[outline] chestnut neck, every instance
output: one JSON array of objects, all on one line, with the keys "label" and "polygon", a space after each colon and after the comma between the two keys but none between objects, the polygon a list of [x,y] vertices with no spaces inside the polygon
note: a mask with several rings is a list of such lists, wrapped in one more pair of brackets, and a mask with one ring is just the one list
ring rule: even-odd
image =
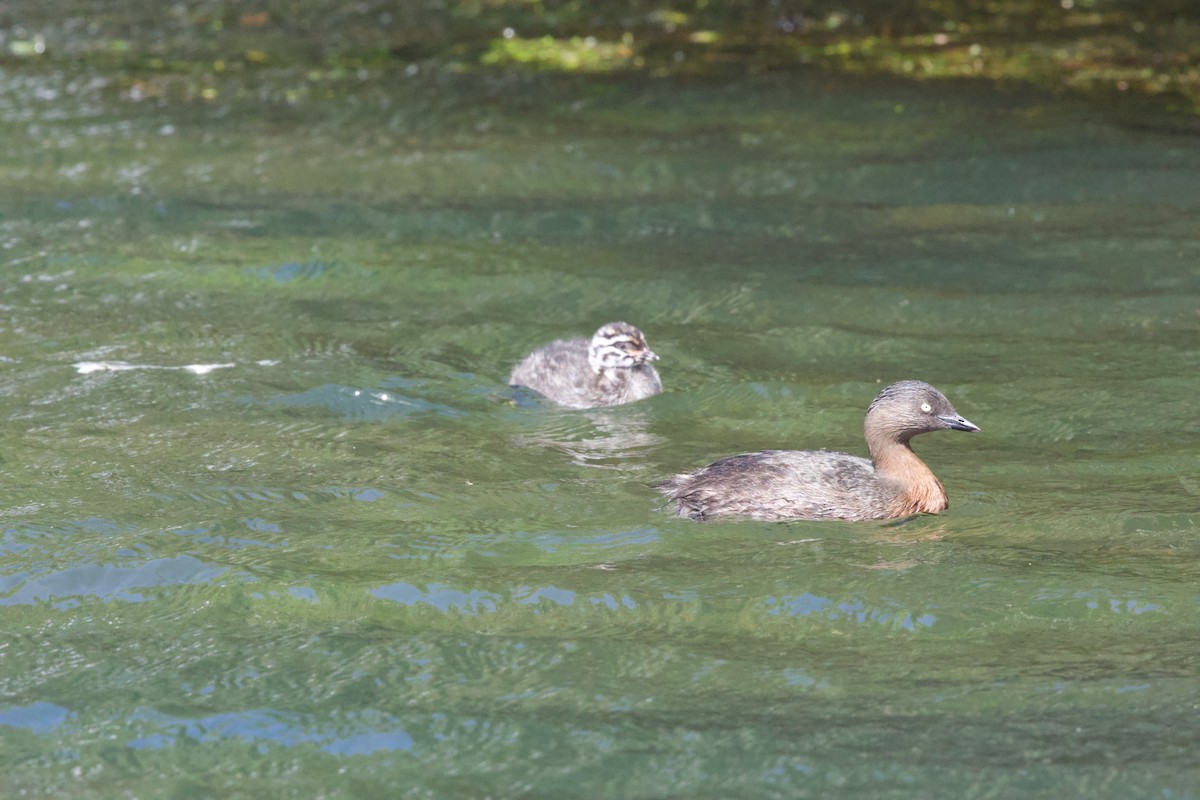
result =
[{"label": "chestnut neck", "polygon": [[867,435],[868,446],[876,472],[881,477],[893,481],[899,485],[902,491],[896,502],[895,514],[899,516],[916,513],[937,513],[948,507],[948,499],[942,484],[928,467],[915,453],[909,445],[910,436],[902,437],[868,428]]}]

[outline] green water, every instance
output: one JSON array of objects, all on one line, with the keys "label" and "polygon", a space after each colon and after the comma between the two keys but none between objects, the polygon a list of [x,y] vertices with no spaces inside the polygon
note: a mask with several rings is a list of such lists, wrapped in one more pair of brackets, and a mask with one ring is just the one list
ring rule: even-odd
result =
[{"label": "green water", "polygon": [[[0,517],[0,786],[5,797],[725,798],[730,797],[1196,797],[1200,778],[1200,473],[1196,398],[1200,385],[1200,151],[1192,138],[1112,125],[1097,108],[982,86],[859,82],[811,72],[704,81],[387,71],[343,79],[324,93],[289,72],[217,79],[218,100],[96,75],[9,66],[0,76]],[[883,383],[911,377],[935,383],[983,433],[927,435],[915,444],[949,491],[949,512],[898,524],[690,522],[665,514],[650,483],[719,456],[762,447],[829,447],[863,454],[862,412]],[[665,394],[628,407],[574,413],[514,400],[504,381],[513,363],[533,347],[616,319],[640,325],[660,358]]]}]

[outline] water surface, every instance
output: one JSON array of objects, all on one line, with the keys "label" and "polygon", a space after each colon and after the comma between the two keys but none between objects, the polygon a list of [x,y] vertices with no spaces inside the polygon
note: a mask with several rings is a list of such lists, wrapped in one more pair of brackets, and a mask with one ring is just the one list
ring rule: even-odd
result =
[{"label": "water surface", "polygon": [[[371,72],[323,94],[289,94],[289,74],[225,78],[214,101],[83,75],[15,69],[0,74],[0,407],[3,411],[0,704],[5,796],[789,797],[1196,797],[1200,488],[1195,401],[1200,385],[1200,153],[1194,139],[1118,127],[1094,110],[1043,96],[969,85],[870,83],[809,72],[705,81]],[[983,433],[924,436],[916,445],[949,490],[950,511],[897,524],[689,522],[666,514],[649,484],[722,455],[762,447],[829,447],[863,454],[862,411],[881,386],[908,377],[935,383]],[[503,380],[528,349],[617,318],[642,326],[661,361],[666,394],[626,407],[577,413],[514,397]]]}]

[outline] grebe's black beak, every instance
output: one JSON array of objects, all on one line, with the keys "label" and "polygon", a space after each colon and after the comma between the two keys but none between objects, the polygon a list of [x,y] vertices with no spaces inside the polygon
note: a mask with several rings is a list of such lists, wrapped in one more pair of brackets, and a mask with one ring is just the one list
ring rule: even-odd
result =
[{"label": "grebe's black beak", "polygon": [[641,351],[636,357],[639,363],[644,363],[660,359],[657,355],[647,348]]},{"label": "grebe's black beak", "polygon": [[977,432],[981,430],[978,426],[972,423],[963,417],[956,415],[943,415],[938,418],[950,429],[968,432]]}]

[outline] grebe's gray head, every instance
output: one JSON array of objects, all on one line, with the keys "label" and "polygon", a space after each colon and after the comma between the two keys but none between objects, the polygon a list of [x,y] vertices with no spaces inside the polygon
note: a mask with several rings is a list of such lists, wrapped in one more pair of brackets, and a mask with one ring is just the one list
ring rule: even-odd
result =
[{"label": "grebe's gray head", "polygon": [[593,369],[598,372],[605,369],[633,368],[659,358],[648,347],[643,333],[637,328],[624,322],[614,322],[602,326],[593,336],[589,350],[589,361]]},{"label": "grebe's gray head", "polygon": [[921,433],[947,429],[971,432],[981,429],[960,415],[946,397],[934,387],[921,381],[907,380],[894,383],[882,390],[869,406],[866,417],[866,426],[869,439],[873,433],[904,442]]}]

